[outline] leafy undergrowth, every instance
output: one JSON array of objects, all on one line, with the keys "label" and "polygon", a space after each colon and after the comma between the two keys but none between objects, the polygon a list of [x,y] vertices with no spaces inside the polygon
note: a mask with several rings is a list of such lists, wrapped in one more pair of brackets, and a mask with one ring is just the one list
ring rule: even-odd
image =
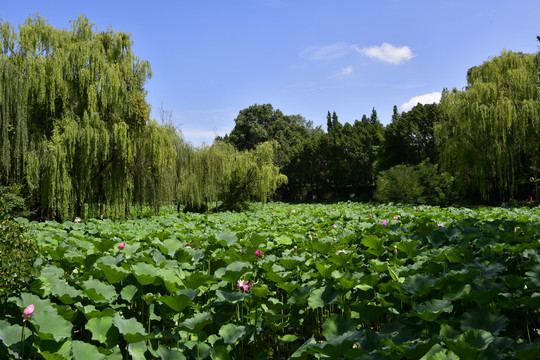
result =
[{"label": "leafy undergrowth", "polygon": [[[340,359],[538,359],[540,350],[540,209],[468,209],[339,203],[332,205],[291,205],[276,203],[255,206],[253,211],[238,213],[169,215],[121,222],[103,221],[24,223],[40,246],[41,275],[31,284],[30,291],[9,299],[0,309],[0,357],[50,359],[230,359],[267,358],[282,359],[323,358]],[[23,310],[32,303],[36,311],[23,323]]]}]

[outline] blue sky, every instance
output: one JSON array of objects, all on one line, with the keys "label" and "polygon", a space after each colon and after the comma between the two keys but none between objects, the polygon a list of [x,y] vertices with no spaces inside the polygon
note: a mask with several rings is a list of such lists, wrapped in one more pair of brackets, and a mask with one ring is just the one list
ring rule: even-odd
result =
[{"label": "blue sky", "polygon": [[237,112],[252,105],[269,103],[287,115],[299,114],[325,128],[327,111],[336,111],[341,123],[354,122],[375,108],[383,125],[389,123],[394,104],[402,111],[407,110],[418,101],[428,103],[437,101],[442,88],[463,88],[466,84],[466,70],[500,54],[503,49],[531,53],[538,51],[536,36],[540,34],[540,0],[422,0],[334,1],[312,0],[150,1],[21,1],[4,2],[0,8],[0,19],[16,26],[26,18],[38,12],[57,28],[70,28],[69,20],[85,14],[101,31],[109,27],[132,34],[135,55],[150,62],[154,75],[146,85],[153,118],[160,120],[159,111],[162,107],[171,113],[173,122],[182,132],[185,139],[198,147],[202,142],[211,143],[215,134],[224,135],[232,130]]}]

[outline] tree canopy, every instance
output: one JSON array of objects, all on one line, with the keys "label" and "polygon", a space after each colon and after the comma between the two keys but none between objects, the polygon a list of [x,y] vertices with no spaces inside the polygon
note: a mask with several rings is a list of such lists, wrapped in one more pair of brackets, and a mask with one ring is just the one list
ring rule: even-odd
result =
[{"label": "tree canopy", "polygon": [[84,16],[71,21],[71,29],[56,29],[38,14],[35,18],[29,18],[16,29],[8,23],[0,22],[0,98],[1,168],[0,182],[5,185],[15,182],[24,182],[36,207],[40,208],[42,216],[64,218],[84,213],[84,202],[106,204],[111,214],[122,214],[131,201],[132,178],[130,173],[135,154],[134,139],[140,135],[149,117],[150,108],[146,102],[144,84],[151,75],[150,63],[139,58],[132,52],[132,41],[129,34],[112,30],[100,31]]},{"label": "tree canopy", "polygon": [[539,54],[526,54],[503,51],[500,56],[491,59],[480,66],[471,68],[467,75],[468,86],[463,91],[453,90],[444,92],[441,101],[441,106],[445,115],[437,133],[442,151],[441,156],[444,167],[454,172],[462,181],[481,194],[482,198],[487,199],[494,192],[508,198],[514,194],[520,181],[527,181],[532,174],[531,166],[537,167],[540,163],[540,119]]}]

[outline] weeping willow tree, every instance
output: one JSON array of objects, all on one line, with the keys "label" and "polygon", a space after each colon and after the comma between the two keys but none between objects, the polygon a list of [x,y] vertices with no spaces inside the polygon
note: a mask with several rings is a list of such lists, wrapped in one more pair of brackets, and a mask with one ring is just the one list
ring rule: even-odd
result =
[{"label": "weeping willow tree", "polygon": [[145,100],[146,92],[143,85],[151,75],[150,65],[133,54],[131,35],[111,30],[98,32],[85,16],[71,21],[71,30],[54,28],[38,15],[28,19],[16,29],[8,23],[0,22],[0,165],[2,169],[0,182],[5,185],[16,183],[26,184],[28,194],[44,218],[68,218],[74,216],[84,216],[85,203],[90,203],[108,216],[123,216],[130,205],[133,190],[132,165],[134,161],[136,139],[145,133],[144,129],[150,110]]},{"label": "weeping willow tree", "polygon": [[251,200],[256,200],[265,203],[280,185],[287,182],[287,177],[279,172],[279,168],[275,163],[278,144],[276,141],[269,141],[258,145],[254,150],[236,151],[230,161],[230,166],[228,171],[222,182],[222,206],[224,210],[230,210],[237,211],[242,210],[247,207],[247,202]]},{"label": "weeping willow tree", "polygon": [[491,59],[480,66],[469,69],[467,78],[468,86],[462,91],[444,91],[440,104],[446,116],[436,130],[441,146],[441,162],[446,169],[454,172],[464,186],[476,192],[485,200],[494,192],[506,199],[513,195],[520,179],[529,179],[531,167],[538,167],[540,159],[540,111],[539,54],[526,54],[503,51],[500,56]]},{"label": "weeping willow tree", "polygon": [[275,165],[276,141],[260,144],[255,150],[237,151],[232,144],[216,141],[212,146],[204,146],[198,149],[190,147],[188,151],[182,151],[183,163],[177,166],[180,171],[178,193],[178,197],[188,210],[203,211],[214,205],[216,209],[229,210],[242,210],[250,200],[258,200],[265,203],[281,184],[287,181],[286,176],[279,173],[279,167]]},{"label": "weeping willow tree", "polygon": [[188,210],[201,211],[208,209],[213,202],[217,208],[219,202],[224,180],[228,175],[230,171],[231,161],[236,151],[233,145],[227,143],[217,142],[210,146],[204,145],[198,149],[190,147],[182,155],[183,162],[177,166],[180,170],[178,192],[178,197]]},{"label": "weeping willow tree", "polygon": [[161,205],[171,203],[175,196],[175,190],[177,181],[176,168],[176,157],[182,155],[177,153],[177,145],[183,141],[180,135],[171,124],[160,125],[151,120],[144,130],[143,135],[139,139],[138,143],[136,160],[133,167],[134,175],[134,202],[140,204],[152,205],[155,215],[159,215]]}]

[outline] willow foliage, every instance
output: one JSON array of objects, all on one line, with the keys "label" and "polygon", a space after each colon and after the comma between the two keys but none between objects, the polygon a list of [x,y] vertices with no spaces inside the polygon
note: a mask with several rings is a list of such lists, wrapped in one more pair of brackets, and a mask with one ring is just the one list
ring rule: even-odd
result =
[{"label": "willow foliage", "polygon": [[263,143],[253,150],[238,151],[229,143],[217,141],[212,146],[203,146],[197,149],[191,147],[182,153],[183,162],[178,165],[179,172],[178,195],[179,201],[184,204],[190,210],[204,210],[213,206],[227,210],[241,210],[249,200],[256,200],[266,202],[279,186],[287,181],[287,177],[279,172],[279,168],[275,163],[277,141]]},{"label": "willow foliage", "polygon": [[491,59],[480,66],[470,69],[467,77],[468,87],[462,91],[445,91],[440,102],[446,117],[437,129],[437,135],[442,145],[441,161],[445,168],[454,172],[465,186],[469,184],[486,199],[496,190],[503,196],[512,195],[517,185],[517,178],[528,178],[531,166],[538,167],[540,159],[540,119],[539,54],[526,54],[503,51],[500,56]]},{"label": "willow foliage", "polygon": [[[84,203],[99,204],[101,212],[106,211],[108,216],[123,216],[131,203],[133,188],[132,167],[137,149],[133,145],[142,133],[149,116],[149,107],[145,100],[144,82],[151,76],[150,65],[133,54],[131,35],[109,29],[99,32],[87,18],[82,16],[71,22],[71,29],[56,29],[39,16],[28,19],[16,29],[8,23],[0,22],[0,168],[0,184],[26,183],[32,199],[41,210],[41,216],[65,218],[76,215],[84,216]],[[164,162],[154,156],[153,161]]]},{"label": "willow foliage", "polygon": [[139,139],[135,163],[133,168],[134,174],[134,201],[140,204],[148,204],[152,206],[156,215],[159,214],[160,206],[166,203],[170,203],[175,196],[175,189],[177,180],[176,167],[176,144],[183,141],[172,125],[159,125],[155,121],[151,121],[144,130],[143,135]]}]

